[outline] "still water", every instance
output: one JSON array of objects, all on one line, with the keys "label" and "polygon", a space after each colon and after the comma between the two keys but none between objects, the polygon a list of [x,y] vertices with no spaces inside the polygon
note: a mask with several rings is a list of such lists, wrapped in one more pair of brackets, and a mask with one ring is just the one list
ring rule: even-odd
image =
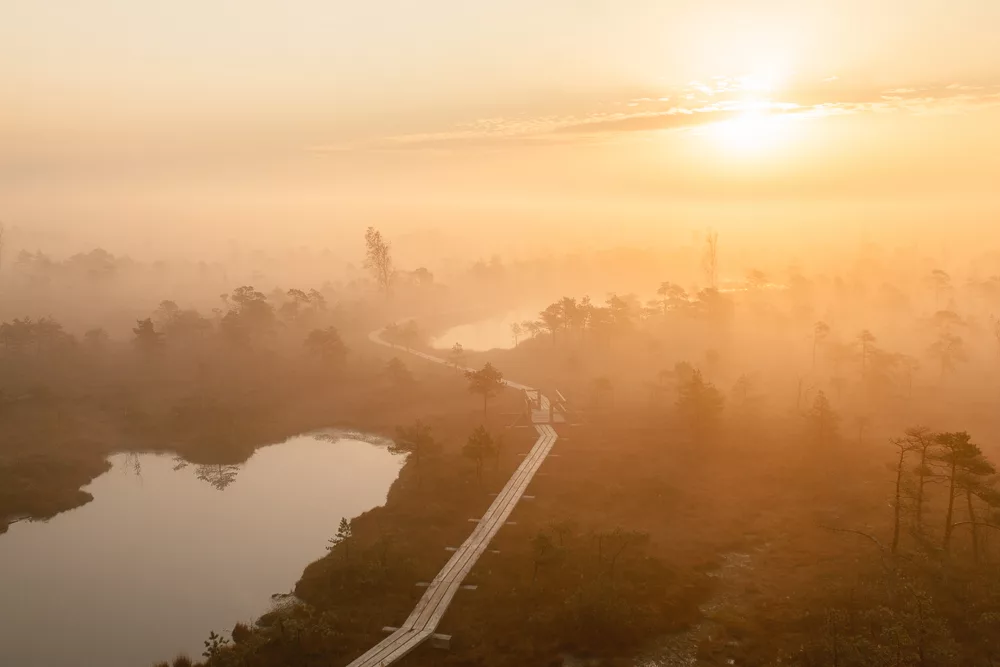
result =
[{"label": "still water", "polygon": [[114,468],[85,487],[95,500],[44,522],[14,524],[0,539],[0,665],[12,667],[145,667],[183,652],[197,659],[210,630],[228,633],[237,621],[251,621],[269,609],[272,594],[290,591],[308,563],[321,557],[342,516],[353,517],[382,503],[404,460],[388,453],[383,441],[335,432],[300,436],[260,449],[241,466],[195,466],[162,454],[121,454],[110,457]]},{"label": "still water", "polygon": [[[432,341],[433,348],[445,350],[459,343],[467,350],[486,351],[493,349],[509,349],[514,347],[514,340],[511,330],[511,324],[529,320],[533,321],[538,319],[540,310],[545,309],[546,303],[540,306],[515,309],[471,323],[459,325],[446,331]],[[518,340],[526,340],[530,335],[524,332]]]}]

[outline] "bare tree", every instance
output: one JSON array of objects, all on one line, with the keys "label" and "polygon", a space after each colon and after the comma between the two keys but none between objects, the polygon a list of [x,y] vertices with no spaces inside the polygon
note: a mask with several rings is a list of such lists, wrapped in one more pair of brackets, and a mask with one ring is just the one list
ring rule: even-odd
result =
[{"label": "bare tree", "polygon": [[893,509],[893,537],[890,549],[893,554],[897,552],[900,536],[904,475],[906,468],[906,456],[917,449],[919,445],[915,438],[909,437],[909,430],[906,437],[891,439],[892,444],[897,448],[898,458],[895,468],[896,476]]},{"label": "bare tree", "polygon": [[518,345],[520,336],[523,335],[524,331],[522,328],[521,324],[517,322],[513,322],[510,326],[510,330],[512,335],[515,349]]},{"label": "bare tree", "polygon": [[706,235],[705,246],[702,261],[702,266],[709,289],[716,289],[718,280],[718,233],[711,229]]},{"label": "bare tree", "polygon": [[463,366],[465,362],[465,352],[463,347],[460,342],[456,342],[450,351],[448,356],[450,364],[457,370]]},{"label": "bare tree", "polygon": [[379,230],[369,226],[365,233],[366,251],[365,268],[371,272],[379,288],[388,298],[395,273],[390,251],[391,243],[385,240]]}]

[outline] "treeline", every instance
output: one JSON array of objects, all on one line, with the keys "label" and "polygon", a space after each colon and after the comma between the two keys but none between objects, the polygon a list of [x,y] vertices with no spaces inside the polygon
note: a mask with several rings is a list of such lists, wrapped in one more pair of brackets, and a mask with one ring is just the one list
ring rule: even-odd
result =
[{"label": "treeline", "polygon": [[[889,467],[893,472],[887,532],[846,524],[823,526],[847,539],[859,539],[870,545],[874,560],[868,571],[856,578],[824,585],[819,606],[796,631],[769,640],[772,651],[791,651],[802,664],[865,667],[880,665],[994,665],[1000,655],[1000,591],[996,584],[997,563],[995,546],[1000,528],[1000,491],[995,466],[965,432],[934,432],[924,427],[914,427],[890,441],[895,450]],[[960,533],[967,536],[964,548],[956,548]],[[797,651],[789,646],[794,641],[801,645]]]},{"label": "treeline", "polygon": [[[331,423],[330,408],[322,403],[347,392],[347,384],[374,389],[391,384],[371,362],[359,358],[352,368],[350,346],[341,333],[345,328],[355,337],[367,326],[364,312],[331,307],[321,292],[293,289],[267,296],[247,285],[221,297],[219,307],[206,314],[165,300],[135,325],[127,339],[116,339],[99,327],[75,336],[52,317],[20,317],[0,323],[0,488],[0,518],[46,517],[90,499],[77,489],[105,469],[104,456],[116,450],[174,451],[198,463],[231,464],[244,460],[257,446]],[[352,402],[339,399],[333,404],[348,410]]]},{"label": "treeline", "polygon": [[[190,350],[198,348],[225,347],[236,350],[266,347],[275,348],[290,341],[300,340],[306,352],[326,363],[343,363],[347,350],[336,328],[330,324],[340,314],[327,306],[326,298],[316,290],[305,291],[294,289],[267,296],[248,285],[220,297],[222,304],[206,316],[197,310],[181,308],[172,300],[162,301],[149,317],[137,321],[128,342],[136,353],[146,358],[171,350]],[[64,329],[60,323],[51,317],[22,317],[0,323],[0,355],[9,362],[56,353],[90,352],[97,353],[107,352],[112,341],[106,330],[99,328],[88,329],[78,338]]]},{"label": "treeline", "polygon": [[644,303],[634,294],[610,294],[602,305],[593,302],[588,295],[581,298],[564,297],[543,309],[536,320],[528,320],[511,324],[511,333],[516,347],[525,338],[535,339],[544,334],[548,335],[554,345],[560,337],[564,342],[589,339],[607,344],[616,337],[631,331],[636,325],[661,317],[690,317],[719,324],[732,317],[735,303],[719,289],[703,289],[690,297],[682,287],[669,283],[663,283],[657,292],[662,298]]}]

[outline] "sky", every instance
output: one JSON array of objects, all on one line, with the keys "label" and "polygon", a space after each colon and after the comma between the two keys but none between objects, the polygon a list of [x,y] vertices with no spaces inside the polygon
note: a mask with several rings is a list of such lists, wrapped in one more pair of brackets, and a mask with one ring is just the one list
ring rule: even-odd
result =
[{"label": "sky", "polygon": [[536,244],[551,246],[663,241],[709,226],[749,239],[779,231],[785,239],[913,227],[998,225],[1000,159],[1000,4],[994,0],[835,0],[785,1],[557,0],[234,1],[2,0],[0,13],[0,218],[25,244],[66,249],[99,245],[139,255],[278,245],[333,246],[350,242],[367,224],[379,225],[396,238],[434,246],[443,237],[479,252]]}]

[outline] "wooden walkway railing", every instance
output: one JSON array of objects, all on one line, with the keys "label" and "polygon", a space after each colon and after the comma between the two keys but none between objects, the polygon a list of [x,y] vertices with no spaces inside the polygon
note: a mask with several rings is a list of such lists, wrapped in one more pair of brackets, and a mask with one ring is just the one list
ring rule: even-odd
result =
[{"label": "wooden walkway railing", "polygon": [[[540,397],[544,410],[533,416],[538,437],[533,447],[478,523],[474,531],[456,551],[448,562],[432,581],[416,606],[403,625],[350,664],[349,667],[385,667],[404,656],[433,635],[452,600],[466,577],[509,517],[537,471],[550,452],[558,437],[554,428],[547,423],[538,423],[544,418],[547,422],[548,410],[548,399]],[[411,352],[419,357],[438,363],[448,363],[444,360],[421,352]],[[379,330],[369,336],[377,344],[394,347],[381,339]],[[523,390],[531,389],[517,383],[507,382],[508,386]]]}]

